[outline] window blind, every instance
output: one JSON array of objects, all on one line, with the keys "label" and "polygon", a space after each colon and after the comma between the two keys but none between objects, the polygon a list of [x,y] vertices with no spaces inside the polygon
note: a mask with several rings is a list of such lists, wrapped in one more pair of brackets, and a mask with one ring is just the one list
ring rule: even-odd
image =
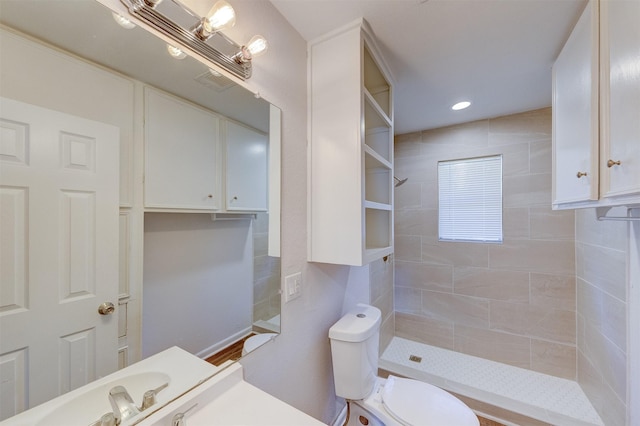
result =
[{"label": "window blind", "polygon": [[439,214],[439,239],[445,241],[502,242],[502,155],[496,156],[438,162]]}]

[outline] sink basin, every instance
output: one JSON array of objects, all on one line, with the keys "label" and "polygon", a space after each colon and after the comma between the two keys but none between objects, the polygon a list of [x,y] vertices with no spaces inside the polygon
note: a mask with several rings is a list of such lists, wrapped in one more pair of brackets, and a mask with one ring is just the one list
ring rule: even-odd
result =
[{"label": "sink basin", "polygon": [[156,404],[122,424],[130,424],[151,414],[218,372],[220,368],[212,365],[177,347],[173,347],[63,395],[10,418],[0,423],[3,426],[25,425],[46,426],[52,425],[79,426],[87,426],[99,420],[102,415],[112,411],[108,396],[109,390],[115,386],[124,386],[137,406],[141,405],[144,392],[157,388],[166,383],[170,384],[156,395]]},{"label": "sink basin", "polygon": [[233,363],[212,378],[140,422],[137,426],[164,426],[172,424],[172,420],[177,416],[184,416],[185,423],[191,426],[243,426],[250,425],[273,426],[319,426],[326,425],[245,381],[243,377],[243,368],[240,363]]},{"label": "sink basin", "polygon": [[[35,426],[47,426],[67,423],[71,419],[80,424],[88,425],[99,419],[101,415],[112,411],[108,396],[110,389],[118,385],[124,386],[133,399],[137,406],[141,406],[142,396],[145,391],[156,388],[165,383],[171,384],[171,379],[169,375],[159,372],[145,372],[122,377],[82,393],[73,399],[56,408],[39,421]],[[157,394],[157,404],[162,403],[162,391]]]}]

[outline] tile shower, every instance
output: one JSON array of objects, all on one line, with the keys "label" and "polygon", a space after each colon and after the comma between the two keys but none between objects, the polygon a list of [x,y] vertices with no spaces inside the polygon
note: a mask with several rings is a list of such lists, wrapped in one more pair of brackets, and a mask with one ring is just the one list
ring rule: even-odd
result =
[{"label": "tile shower", "polygon": [[[395,174],[410,179],[406,184],[396,189],[395,234],[396,251],[395,296],[395,329],[398,336],[480,357],[569,379],[576,379],[576,343],[574,217],[573,211],[555,212],[551,210],[551,109],[543,109],[530,112],[405,135],[396,138],[395,159]],[[439,242],[437,226],[437,161],[469,158],[503,154],[503,244]]]},{"label": "tile shower", "polygon": [[[395,175],[410,180],[395,190],[394,334],[399,337],[567,379],[577,380],[606,424],[623,425],[626,405],[626,301],[624,296],[627,244],[626,224],[597,222],[594,209],[575,211],[551,211],[551,108],[545,109],[397,136],[395,143]],[[437,161],[503,154],[503,221],[504,243],[496,244],[438,242],[437,226]]]}]

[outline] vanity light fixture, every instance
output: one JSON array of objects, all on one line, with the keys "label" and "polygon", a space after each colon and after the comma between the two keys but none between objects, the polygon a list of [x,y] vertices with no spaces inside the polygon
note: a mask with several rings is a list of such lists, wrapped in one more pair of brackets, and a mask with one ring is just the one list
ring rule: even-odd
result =
[{"label": "vanity light fixture", "polygon": [[239,63],[245,63],[250,62],[254,58],[263,54],[267,50],[268,46],[268,42],[263,36],[259,35],[255,35],[247,44],[242,46],[239,52],[234,55],[234,60]]},{"label": "vanity light fixture", "polygon": [[463,101],[455,104],[450,108],[455,111],[462,110],[470,106],[471,104],[471,102],[467,101]]},{"label": "vanity light fixture", "polygon": [[193,30],[196,35],[202,40],[206,40],[213,36],[217,32],[231,27],[235,25],[236,19],[235,11],[229,3],[223,0],[218,0],[208,12],[206,17],[201,18],[200,22]]},{"label": "vanity light fixture", "polygon": [[[131,14],[173,40],[168,50],[180,50],[184,55],[186,51],[192,51],[204,57],[233,75],[243,80],[250,78],[252,70],[252,59],[265,51],[269,45],[263,36],[254,36],[246,45],[240,46],[223,34],[221,30],[234,26],[236,19],[235,12],[229,3],[224,0],[218,0],[204,17],[197,14],[184,4],[182,0],[121,0],[127,7]],[[189,28],[180,24],[185,23],[190,19],[195,21]]]}]

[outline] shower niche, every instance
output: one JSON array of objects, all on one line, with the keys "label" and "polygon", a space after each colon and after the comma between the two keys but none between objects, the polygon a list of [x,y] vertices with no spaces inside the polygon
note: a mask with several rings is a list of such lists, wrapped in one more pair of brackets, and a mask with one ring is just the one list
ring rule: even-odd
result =
[{"label": "shower niche", "polygon": [[310,43],[311,95],[310,119],[311,123],[309,214],[309,238],[308,261],[362,266],[393,252],[393,87],[388,69],[380,55],[368,24],[361,19]]}]

